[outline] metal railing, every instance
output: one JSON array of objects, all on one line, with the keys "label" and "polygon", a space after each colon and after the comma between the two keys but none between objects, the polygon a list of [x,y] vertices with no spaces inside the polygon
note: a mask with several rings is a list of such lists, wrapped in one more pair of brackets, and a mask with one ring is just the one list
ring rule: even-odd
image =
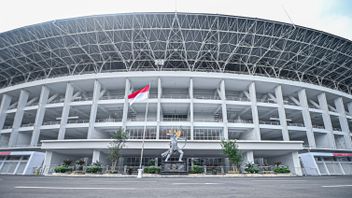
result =
[{"label": "metal railing", "polygon": [[122,118],[115,118],[117,119],[113,118],[108,118],[104,119],[98,119],[94,122],[102,123],[100,122],[122,122]]},{"label": "metal railing", "polygon": [[257,98],[257,102],[270,103],[275,103],[276,105],[276,103],[273,99],[269,98],[264,99],[260,98]]},{"label": "metal railing", "polygon": [[325,129],[325,127],[320,125],[312,125],[313,128],[321,129]]},{"label": "metal railing", "polygon": [[77,97],[75,98],[74,99],[73,97],[72,102],[81,101],[91,101],[92,99],[92,97]]},{"label": "metal railing", "polygon": [[303,127],[306,126],[302,123],[297,123],[287,122],[288,127],[289,126],[294,126]]},{"label": "metal railing", "polygon": [[45,123],[44,121],[42,125],[55,125],[60,124],[60,121],[46,121]]},{"label": "metal railing", "polygon": [[185,121],[183,122],[187,122],[191,121],[187,118],[162,118],[162,121],[171,121],[182,122]]},{"label": "metal railing", "polygon": [[105,100],[120,99],[124,99],[124,95],[115,95],[111,96],[105,95],[101,97],[100,96],[100,100]]},{"label": "metal railing", "polygon": [[215,119],[217,118],[194,118],[194,122],[223,122],[223,119],[221,118]]},{"label": "metal railing", "polygon": [[220,100],[220,97],[219,96],[207,95],[199,95],[195,94],[194,96],[193,94],[193,98],[198,99],[205,99],[216,100]]},{"label": "metal railing", "polygon": [[21,127],[27,127],[34,126],[34,123],[24,123],[26,124],[22,124]]},{"label": "metal railing", "polygon": [[246,101],[247,102],[251,100],[246,97],[242,97],[230,95],[226,95],[226,100],[235,101]]},{"label": "metal railing", "polygon": [[251,123],[252,125],[253,121],[251,120],[246,120],[238,119],[234,119],[232,120],[228,120],[229,123]]},{"label": "metal railing", "polygon": [[280,125],[280,122],[266,121],[259,121],[259,124],[274,125]]},{"label": "metal railing", "polygon": [[75,120],[68,120],[67,123],[69,124],[73,123],[71,124],[76,123],[89,123],[89,120],[84,120],[79,119]]},{"label": "metal railing", "polygon": [[190,98],[188,94],[164,94],[160,97],[162,98],[175,99],[188,99]]}]

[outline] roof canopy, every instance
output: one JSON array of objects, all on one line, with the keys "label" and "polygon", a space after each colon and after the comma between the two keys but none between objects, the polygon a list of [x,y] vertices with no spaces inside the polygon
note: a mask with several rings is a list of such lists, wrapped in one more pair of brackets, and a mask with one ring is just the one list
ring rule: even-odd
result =
[{"label": "roof canopy", "polygon": [[346,39],[323,32],[290,24],[261,19],[231,16],[207,14],[175,13],[130,13],[124,14],[93,16],[53,21],[30,26],[17,29],[0,34],[0,86],[6,86],[38,79],[66,75],[75,75],[87,73],[95,73],[115,71],[145,71],[145,70],[226,72],[241,73],[251,75],[263,75],[276,78],[284,78],[312,83],[351,93],[352,85],[352,42]]}]

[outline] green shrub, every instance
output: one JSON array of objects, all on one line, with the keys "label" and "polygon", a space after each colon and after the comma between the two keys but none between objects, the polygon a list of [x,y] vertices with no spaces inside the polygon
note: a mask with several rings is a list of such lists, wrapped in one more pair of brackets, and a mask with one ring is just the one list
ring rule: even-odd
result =
[{"label": "green shrub", "polygon": [[54,169],[55,173],[62,173],[71,172],[72,170],[73,169],[69,167],[64,165],[59,165],[61,166],[56,166]]},{"label": "green shrub", "polygon": [[246,164],[245,172],[246,171],[248,173],[259,173],[259,168],[253,163],[250,163]]},{"label": "green shrub", "polygon": [[86,169],[86,173],[101,173],[102,171],[102,167],[97,165],[90,165],[92,166],[87,166]]},{"label": "green shrub", "polygon": [[290,171],[288,167],[284,166],[279,166],[277,167],[276,167],[272,170],[276,173],[290,173]]},{"label": "green shrub", "polygon": [[160,172],[160,168],[155,166],[149,166],[144,168],[144,173],[157,174],[161,173]]},{"label": "green shrub", "polygon": [[204,168],[202,166],[194,165],[192,167],[191,173],[196,174],[204,173]]}]

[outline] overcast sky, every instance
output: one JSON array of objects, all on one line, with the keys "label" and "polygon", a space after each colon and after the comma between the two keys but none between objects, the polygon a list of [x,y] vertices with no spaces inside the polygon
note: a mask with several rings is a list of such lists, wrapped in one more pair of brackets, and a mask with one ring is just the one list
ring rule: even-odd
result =
[{"label": "overcast sky", "polygon": [[2,0],[0,10],[0,32],[2,32],[24,26],[56,19],[68,18],[80,16],[106,14],[131,12],[158,11],[164,12],[169,11],[206,13],[215,13],[233,15],[246,16],[269,19],[280,21],[289,22],[291,17],[293,23],[304,26],[332,33],[352,40],[352,0],[241,0],[144,0]]}]

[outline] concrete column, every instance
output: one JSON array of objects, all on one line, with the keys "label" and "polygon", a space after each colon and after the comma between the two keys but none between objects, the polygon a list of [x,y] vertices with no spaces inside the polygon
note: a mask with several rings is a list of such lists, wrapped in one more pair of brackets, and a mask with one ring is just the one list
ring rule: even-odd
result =
[{"label": "concrete column", "polygon": [[225,169],[226,173],[230,168],[230,163],[229,158],[225,158],[224,161]]},{"label": "concrete column", "polygon": [[7,116],[6,112],[8,109],[10,105],[11,101],[11,97],[9,95],[5,94],[2,97],[1,103],[0,106],[0,130],[2,130],[6,119],[6,114]]},{"label": "concrete column", "polygon": [[314,136],[313,128],[310,114],[309,109],[307,97],[305,88],[303,89],[298,92],[298,93],[300,104],[300,105],[302,108],[302,115],[304,123],[306,130],[306,134],[309,146],[310,147],[312,148],[316,148],[316,144]]},{"label": "concrete column", "polygon": [[254,127],[252,132],[253,134],[251,139],[256,140],[260,140],[261,138],[259,124],[259,118],[257,104],[256,91],[255,84],[253,81],[249,86],[249,92],[251,104],[252,119],[253,121]]},{"label": "concrete column", "polygon": [[40,134],[40,128],[42,125],[45,113],[45,109],[49,95],[50,90],[49,89],[48,87],[42,85],[40,97],[38,105],[38,111],[37,109],[35,120],[33,133],[31,139],[31,144],[32,146],[36,146],[38,143],[39,138]]},{"label": "concrete column", "polygon": [[100,151],[98,150],[93,150],[92,161],[92,163],[98,162],[102,161],[100,159],[101,155],[100,157]]},{"label": "concrete column", "polygon": [[194,109],[193,92],[193,80],[191,77],[190,82],[189,89],[190,105],[190,120],[191,124],[190,133],[191,133],[190,136],[192,141],[194,138]]},{"label": "concrete column", "polygon": [[223,137],[226,141],[228,138],[228,128],[227,123],[228,125],[227,115],[226,98],[225,85],[225,81],[223,80],[221,80],[220,87],[220,97],[222,101],[222,116],[224,128],[223,129]]},{"label": "concrete column", "polygon": [[130,92],[131,88],[129,79],[126,79],[125,86],[125,96],[124,100],[125,99],[123,108],[122,125],[124,130],[126,130],[126,125],[128,114],[128,110],[129,106],[128,101],[128,94],[130,94]]},{"label": "concrete column", "polygon": [[293,159],[292,163],[294,168],[295,168],[294,172],[297,176],[301,176],[303,175],[299,159],[299,156],[297,151],[293,152],[292,153],[292,161]]},{"label": "concrete column", "polygon": [[98,107],[98,102],[100,97],[101,91],[101,85],[99,81],[97,80],[95,80],[94,83],[94,87],[92,103],[90,114],[89,123],[89,125],[87,137],[88,139],[92,139],[96,138],[94,132],[95,134],[95,129],[94,127],[97,113]]},{"label": "concrete column", "polygon": [[352,102],[350,104],[349,102],[347,106],[348,110],[348,112],[352,117]]},{"label": "concrete column", "polygon": [[331,120],[329,112],[328,105],[326,98],[326,94],[324,93],[320,93],[322,94],[318,95],[318,99],[320,107],[320,108],[322,111],[322,115],[325,129],[328,131],[329,138],[329,147],[333,149],[337,148],[336,147],[335,141],[333,133],[333,129]]},{"label": "concrete column", "polygon": [[346,147],[349,149],[351,149],[352,148],[351,146],[350,129],[348,123],[347,117],[346,116],[346,112],[344,107],[343,100],[340,96],[339,98],[335,99],[335,105],[336,109],[339,114],[339,120],[342,131],[344,134],[344,138]]},{"label": "concrete column", "polygon": [[67,83],[65,97],[64,104],[63,108],[62,113],[60,124],[60,127],[58,137],[59,140],[63,140],[65,138],[65,134],[68,117],[69,116],[70,106],[72,99],[74,89],[72,85],[69,83]]},{"label": "concrete column", "polygon": [[45,157],[43,165],[43,174],[46,175],[49,173],[50,168],[53,155],[53,152],[49,151],[46,151],[45,156]]},{"label": "concrete column", "polygon": [[156,139],[159,139],[160,135],[160,130],[161,114],[161,103],[162,89],[161,80],[162,79],[158,78],[158,89],[157,87],[158,94],[157,111],[157,126],[156,135]]},{"label": "concrete column", "polygon": [[288,131],[286,115],[285,110],[284,104],[283,100],[282,89],[281,85],[280,85],[275,88],[275,93],[278,106],[278,111],[280,122],[281,127],[282,125],[282,132],[283,140],[285,141],[289,141],[289,135]]},{"label": "concrete column", "polygon": [[19,129],[21,125],[24,113],[24,108],[26,105],[28,100],[29,94],[27,91],[23,90],[21,90],[18,102],[17,109],[14,119],[12,130],[9,141],[9,146],[15,146],[17,142],[18,135]]},{"label": "concrete column", "polygon": [[243,160],[244,164],[250,163],[254,163],[254,152],[252,151],[247,151],[244,153],[244,157],[243,155],[244,159]]}]

